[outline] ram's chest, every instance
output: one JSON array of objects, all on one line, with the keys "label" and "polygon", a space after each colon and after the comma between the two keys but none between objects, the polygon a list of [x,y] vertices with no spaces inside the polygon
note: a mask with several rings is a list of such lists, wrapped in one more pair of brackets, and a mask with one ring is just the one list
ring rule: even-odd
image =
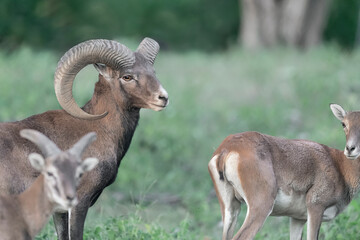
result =
[{"label": "ram's chest", "polygon": [[125,117],[123,119],[121,123],[122,127],[122,130],[118,137],[116,149],[116,156],[118,164],[119,165],[122,159],[125,155],[130,145],[139,120],[139,116],[138,112],[134,112],[136,113],[130,113]]},{"label": "ram's chest", "polygon": [[101,185],[106,185],[101,187],[105,187],[109,185],[114,182],[118,172],[118,168],[116,158],[111,158],[98,164],[97,174],[99,175],[99,183],[101,183]]}]

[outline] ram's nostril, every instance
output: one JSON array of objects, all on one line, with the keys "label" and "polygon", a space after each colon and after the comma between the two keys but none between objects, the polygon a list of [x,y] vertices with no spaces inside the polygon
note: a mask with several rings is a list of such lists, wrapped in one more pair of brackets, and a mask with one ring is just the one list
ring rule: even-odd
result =
[{"label": "ram's nostril", "polygon": [[346,146],[346,150],[350,153],[354,151],[356,147],[354,146]]},{"label": "ram's nostril", "polygon": [[168,101],[168,97],[166,96],[159,95],[158,97],[160,101],[161,99],[164,103],[164,105],[167,105]]},{"label": "ram's nostril", "polygon": [[158,98],[162,100],[166,100],[167,102],[168,98],[165,96],[161,96],[161,94]]}]

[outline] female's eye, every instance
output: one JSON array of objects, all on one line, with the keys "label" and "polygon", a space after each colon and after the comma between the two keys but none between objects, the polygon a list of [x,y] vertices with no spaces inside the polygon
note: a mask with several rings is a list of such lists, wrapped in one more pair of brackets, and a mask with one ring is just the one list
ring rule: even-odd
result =
[{"label": "female's eye", "polygon": [[346,126],[344,122],[341,123],[343,128],[347,127]]},{"label": "female's eye", "polygon": [[47,172],[47,175],[51,177],[55,176],[52,174],[54,173],[49,172]]},{"label": "female's eye", "polygon": [[129,81],[133,80],[133,77],[130,75],[125,75],[121,78],[125,81]]}]

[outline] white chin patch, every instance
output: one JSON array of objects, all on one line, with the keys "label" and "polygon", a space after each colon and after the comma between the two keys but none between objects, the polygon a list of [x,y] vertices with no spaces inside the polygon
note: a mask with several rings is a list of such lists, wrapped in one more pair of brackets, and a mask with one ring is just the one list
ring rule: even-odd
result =
[{"label": "white chin patch", "polygon": [[165,108],[159,107],[157,107],[152,109],[155,111],[161,111]]},{"label": "white chin patch", "polygon": [[55,208],[55,212],[60,213],[66,213],[68,211],[68,207],[61,205],[57,205]]},{"label": "white chin patch", "polygon": [[360,154],[360,153],[356,153],[349,155],[347,151],[345,151],[344,154],[346,157],[347,158],[350,160],[354,160],[358,158]]},{"label": "white chin patch", "polygon": [[56,201],[57,206],[56,207],[56,212],[67,212],[70,208],[74,207],[77,203],[77,199],[75,199],[72,201],[65,201],[61,199],[58,199],[58,201]]},{"label": "white chin patch", "polygon": [[164,109],[166,107],[159,106],[152,104],[150,106],[149,104],[149,109],[156,111],[160,111]]}]

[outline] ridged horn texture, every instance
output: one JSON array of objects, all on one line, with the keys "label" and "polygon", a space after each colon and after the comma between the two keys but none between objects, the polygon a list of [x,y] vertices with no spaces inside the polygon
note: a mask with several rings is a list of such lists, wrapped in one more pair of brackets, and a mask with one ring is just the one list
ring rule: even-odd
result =
[{"label": "ridged horn texture", "polygon": [[152,64],[154,64],[155,59],[159,51],[160,47],[158,43],[154,40],[150,38],[144,38],[140,44],[139,45],[136,51],[140,53]]},{"label": "ridged horn texture", "polygon": [[81,156],[84,151],[90,144],[96,140],[96,136],[97,136],[95,132],[90,132],[84,136],[76,143],[74,145],[69,151],[71,154],[81,157]]},{"label": "ridged horn texture", "polygon": [[104,64],[116,70],[132,66],[135,62],[135,57],[133,52],[125,46],[115,41],[100,39],[88,40],[77,45],[68,50],[60,60],[56,69],[54,82],[56,95],[59,103],[65,111],[74,117],[81,119],[93,120],[102,118],[107,115],[107,112],[97,115],[91,115],[82,110],[76,103],[73,97],[72,90],[74,79],[79,71],[89,64],[100,63]]},{"label": "ridged horn texture", "polygon": [[24,129],[19,132],[22,137],[27,139],[36,145],[41,151],[44,157],[46,158],[52,155],[54,155],[60,153],[61,151],[54,142],[53,142],[47,137],[43,134],[38,131],[31,129]]}]

